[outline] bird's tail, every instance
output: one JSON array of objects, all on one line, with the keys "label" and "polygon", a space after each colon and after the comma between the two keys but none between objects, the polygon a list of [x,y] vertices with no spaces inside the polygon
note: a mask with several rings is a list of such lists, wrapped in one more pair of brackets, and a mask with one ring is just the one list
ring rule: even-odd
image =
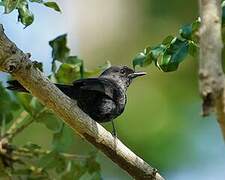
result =
[{"label": "bird's tail", "polygon": [[10,85],[6,87],[7,89],[20,92],[29,92],[16,80],[11,80],[6,82]]},{"label": "bird's tail", "polygon": [[[10,85],[7,88],[6,86],[7,89],[20,92],[24,92],[29,93],[29,91],[28,91],[16,80],[11,80],[6,82]],[[73,91],[72,87],[74,87],[70,85],[56,84],[55,84],[63,93],[70,97],[73,97]]]}]

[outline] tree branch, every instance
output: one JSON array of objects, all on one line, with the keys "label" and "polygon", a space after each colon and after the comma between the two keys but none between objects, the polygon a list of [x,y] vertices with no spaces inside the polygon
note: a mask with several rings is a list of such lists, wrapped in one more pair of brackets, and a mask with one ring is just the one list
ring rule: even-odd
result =
[{"label": "tree branch", "polygon": [[156,171],[156,170],[135,154],[120,141],[119,139],[115,138],[99,124],[93,120],[78,108],[75,101],[72,100],[60,91],[54,84],[50,82],[48,78],[44,77],[42,73],[32,65],[29,54],[24,54],[21,50],[17,48],[15,44],[10,41],[5,34],[2,25],[0,25],[0,70],[9,73],[21,83],[26,89],[30,91],[32,95],[36,96],[45,106],[52,110],[67,124],[76,132],[83,137],[92,144],[99,149],[113,161],[126,171],[133,177],[136,179],[164,180]]},{"label": "tree branch", "polygon": [[225,101],[224,84],[225,86],[224,79],[224,75],[222,67],[222,50],[223,46],[221,32],[221,0],[199,0],[200,11],[201,21],[201,26],[199,34],[200,38],[200,49],[199,72],[199,78],[200,92],[202,96],[203,100],[203,116],[207,116],[214,110],[216,111],[219,124],[225,139]]}]

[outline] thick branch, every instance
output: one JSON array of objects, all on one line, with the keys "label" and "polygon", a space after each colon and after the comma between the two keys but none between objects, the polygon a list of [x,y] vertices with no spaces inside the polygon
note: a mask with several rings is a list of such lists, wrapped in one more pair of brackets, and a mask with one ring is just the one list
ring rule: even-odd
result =
[{"label": "thick branch", "polygon": [[156,171],[156,170],[146,163],[146,162],[136,155],[122,143],[119,139],[115,138],[107,131],[100,125],[94,121],[88,116],[78,108],[75,101],[72,100],[61,92],[55,85],[50,82],[48,78],[44,77],[42,73],[37,69],[33,65],[29,57],[16,47],[16,45],[9,40],[4,33],[2,26],[0,24],[0,70],[10,73],[16,79],[35,96],[47,107],[51,109],[67,124],[75,131],[80,135],[99,149],[113,161],[126,171],[132,176],[136,179],[149,179],[164,180]]},{"label": "thick branch", "polygon": [[222,67],[222,49],[223,47],[221,33],[221,9],[220,0],[199,0],[201,21],[201,26],[199,34],[200,36],[200,49],[199,72],[199,76],[200,92],[202,96],[203,100],[203,115],[208,115],[215,109],[217,113],[218,121],[220,125],[222,131],[225,139],[225,110],[224,79],[224,75]]}]

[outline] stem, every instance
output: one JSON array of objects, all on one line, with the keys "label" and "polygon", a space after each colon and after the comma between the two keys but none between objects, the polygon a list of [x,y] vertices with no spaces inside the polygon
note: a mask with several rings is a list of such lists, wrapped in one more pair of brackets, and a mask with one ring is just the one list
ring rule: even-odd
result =
[{"label": "stem", "polygon": [[[36,149],[32,150],[22,147],[19,148],[15,149],[14,148],[13,153],[15,153],[17,155],[32,157],[34,156],[32,155],[46,155],[50,153],[51,152],[50,150]],[[86,159],[90,157],[88,156],[75,154],[65,153],[61,153],[59,154],[65,157],[65,158],[72,159]]]},{"label": "stem", "polygon": [[12,134],[15,130],[16,132],[16,130],[20,124],[24,121],[29,114],[25,111],[22,111],[19,115],[19,117],[15,119],[13,123],[9,128],[6,133],[7,134]]},{"label": "stem", "polygon": [[1,137],[3,137],[5,133],[5,128],[6,122],[5,124],[6,119],[5,118],[5,114],[1,115],[3,116],[1,128]]},{"label": "stem", "polygon": [[28,122],[27,122],[14,130],[14,131],[9,134],[8,135],[8,139],[11,140],[18,134],[21,132],[31,124],[34,122],[34,118],[30,117],[28,118]]}]

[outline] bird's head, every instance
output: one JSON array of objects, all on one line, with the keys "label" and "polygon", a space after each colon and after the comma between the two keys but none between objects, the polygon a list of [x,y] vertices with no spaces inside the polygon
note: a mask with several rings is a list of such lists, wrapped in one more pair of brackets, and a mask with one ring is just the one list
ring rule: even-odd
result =
[{"label": "bird's head", "polygon": [[111,66],[111,67],[105,70],[100,76],[101,77],[107,78],[115,81],[122,87],[126,89],[131,83],[134,78],[141,76],[146,75],[146,72],[136,72],[132,69],[126,66]]}]

